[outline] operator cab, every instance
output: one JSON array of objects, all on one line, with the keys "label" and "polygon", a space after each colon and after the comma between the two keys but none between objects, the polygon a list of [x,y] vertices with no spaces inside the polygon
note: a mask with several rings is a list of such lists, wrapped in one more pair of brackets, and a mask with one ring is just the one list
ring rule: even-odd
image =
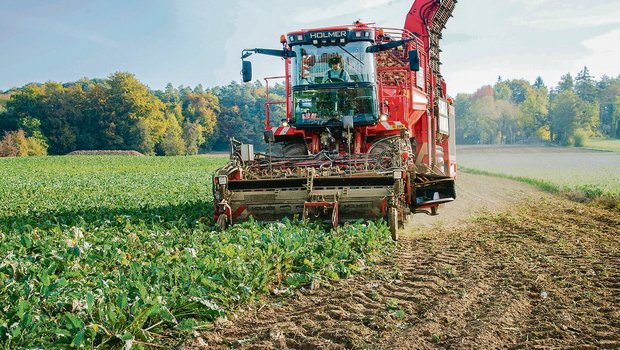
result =
[{"label": "operator cab", "polygon": [[366,125],[378,122],[378,109],[375,74],[375,57],[366,50],[373,45],[375,35],[373,29],[366,27],[344,27],[294,32],[287,35],[289,47],[294,53],[291,59],[292,110],[290,123],[297,127],[321,127],[342,125],[342,116],[351,116],[355,125]]}]

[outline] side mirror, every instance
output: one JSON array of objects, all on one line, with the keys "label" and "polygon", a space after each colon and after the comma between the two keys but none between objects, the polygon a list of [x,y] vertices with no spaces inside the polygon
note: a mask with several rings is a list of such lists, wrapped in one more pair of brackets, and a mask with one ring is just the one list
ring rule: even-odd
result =
[{"label": "side mirror", "polygon": [[409,66],[411,71],[416,71],[416,72],[420,70],[420,59],[419,54],[417,49],[409,51]]},{"label": "side mirror", "polygon": [[265,143],[270,143],[275,142],[275,139],[273,130],[269,129],[264,131],[264,139]]},{"label": "side mirror", "polygon": [[242,78],[243,82],[250,82],[252,79],[252,66],[250,61],[248,61],[242,60]]}]

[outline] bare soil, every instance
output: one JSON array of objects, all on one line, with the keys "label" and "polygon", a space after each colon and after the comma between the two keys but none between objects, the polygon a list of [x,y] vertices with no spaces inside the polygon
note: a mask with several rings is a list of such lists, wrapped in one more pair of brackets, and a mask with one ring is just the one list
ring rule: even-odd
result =
[{"label": "bare soil", "polygon": [[393,257],[353,278],[316,289],[299,290],[292,296],[271,298],[264,303],[247,306],[228,319],[217,322],[212,330],[193,339],[185,347],[189,349],[422,349],[430,348],[475,349],[501,348],[518,349],[620,349],[620,213],[592,207],[536,191],[529,186],[505,180],[464,174],[459,179],[459,200],[442,210],[444,221],[428,224],[413,216],[423,228],[411,229],[408,236],[401,240]]}]

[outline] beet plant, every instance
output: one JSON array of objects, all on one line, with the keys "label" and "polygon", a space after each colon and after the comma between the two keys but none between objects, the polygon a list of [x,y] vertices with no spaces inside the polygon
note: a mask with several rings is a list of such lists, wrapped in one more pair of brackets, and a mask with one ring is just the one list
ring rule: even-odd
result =
[{"label": "beet plant", "polygon": [[203,329],[218,317],[224,317],[241,304],[262,300],[271,293],[285,293],[295,288],[346,278],[390,253],[393,247],[387,227],[381,222],[357,222],[332,230],[319,223],[287,221],[261,224],[250,221],[220,233],[213,231],[213,208],[210,185],[211,171],[223,163],[223,159],[200,157],[157,158],[105,157],[53,157],[0,160],[0,340],[0,348],[139,348],[151,344],[178,345],[191,331]]}]

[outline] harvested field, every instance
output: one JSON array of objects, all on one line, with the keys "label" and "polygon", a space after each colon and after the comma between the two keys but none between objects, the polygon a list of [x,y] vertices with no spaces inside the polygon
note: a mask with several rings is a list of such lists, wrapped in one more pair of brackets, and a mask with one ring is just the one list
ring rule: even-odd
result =
[{"label": "harvested field", "polygon": [[517,177],[523,180],[529,179],[560,191],[581,193],[590,198],[603,197],[620,200],[620,153],[565,147],[521,146],[460,146],[458,150],[458,164],[470,169],[507,176]]},{"label": "harvested field", "polygon": [[[232,347],[244,349],[401,349],[434,348],[468,349],[493,348],[532,349],[611,349],[620,348],[620,213],[594,208],[558,197],[530,190],[514,203],[502,207],[495,205],[481,210],[490,214],[477,216],[458,226],[440,225],[402,240],[392,261],[386,261],[382,267],[329,287],[298,292],[294,297],[270,300],[265,304],[257,304],[240,311],[230,320],[216,323],[214,329],[188,344],[187,349],[226,349]],[[483,187],[494,180],[484,176],[460,175]]]}]

